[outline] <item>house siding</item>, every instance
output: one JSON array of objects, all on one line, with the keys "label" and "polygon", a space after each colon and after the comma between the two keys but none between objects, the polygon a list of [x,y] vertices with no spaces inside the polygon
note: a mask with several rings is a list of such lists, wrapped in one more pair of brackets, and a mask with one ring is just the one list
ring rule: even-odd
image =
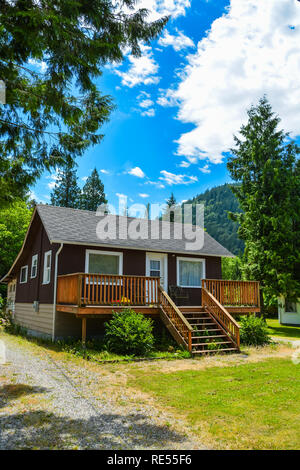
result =
[{"label": "house siding", "polygon": [[[16,303],[31,303],[38,300],[41,303],[49,304],[53,303],[54,271],[55,255],[59,245],[55,244],[51,244],[45,231],[42,224],[37,220],[33,227],[27,240],[26,245],[16,267],[17,278],[16,297]],[[43,284],[44,253],[50,250],[52,251],[51,274],[50,283],[46,284]],[[38,259],[37,276],[31,280],[31,268],[32,256],[38,253]],[[20,267],[28,265],[28,277],[26,283],[20,283]]]},{"label": "house siding", "polygon": [[49,337],[52,333],[53,315],[53,308],[51,304],[40,304],[38,313],[35,311],[32,303],[15,303],[14,321],[21,326],[24,327],[32,332],[36,332]]},{"label": "house siding", "polygon": [[[168,254],[168,285],[177,285],[177,257],[196,258],[204,259],[206,267],[206,278],[211,279],[222,279],[221,258],[219,257],[210,257],[199,255],[182,255]],[[202,304],[201,293],[201,289],[195,288],[184,288],[184,290],[188,292],[189,299],[188,304],[192,306],[200,305]]]}]

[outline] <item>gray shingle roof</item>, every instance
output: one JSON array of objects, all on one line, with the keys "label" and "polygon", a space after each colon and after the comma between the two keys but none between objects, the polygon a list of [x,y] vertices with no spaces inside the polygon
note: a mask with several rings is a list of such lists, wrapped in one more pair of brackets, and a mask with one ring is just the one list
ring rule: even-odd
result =
[{"label": "gray shingle roof", "polygon": [[[49,239],[52,242],[59,242],[79,244],[118,247],[133,249],[141,249],[151,251],[199,254],[216,256],[233,257],[231,253],[204,231],[204,242],[202,248],[195,250],[186,244],[194,241],[183,236],[182,239],[176,239],[173,232],[174,228],[178,232],[185,230],[187,226],[182,224],[142,219],[127,218],[122,216],[109,215],[103,216],[99,215],[95,212],[47,205],[37,205],[37,211],[43,223]],[[100,239],[97,235],[97,227],[100,221],[104,226],[104,216],[110,227],[116,227],[116,238],[104,238],[102,233]],[[127,227],[133,228],[133,224],[142,226],[145,233],[145,239],[133,239],[127,236],[126,222],[127,220]],[[196,231],[198,237],[203,239],[203,230],[199,227],[189,225],[189,229]],[[154,226],[158,232],[157,239],[147,235],[153,234]],[[171,236],[167,236],[170,232]]]}]

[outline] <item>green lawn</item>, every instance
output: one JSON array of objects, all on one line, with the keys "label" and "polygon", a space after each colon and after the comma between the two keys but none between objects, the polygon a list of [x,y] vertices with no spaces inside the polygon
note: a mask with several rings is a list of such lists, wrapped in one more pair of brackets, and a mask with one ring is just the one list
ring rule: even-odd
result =
[{"label": "green lawn", "polygon": [[291,360],[273,358],[262,362],[250,363],[227,367],[212,367],[201,370],[189,370],[167,373],[160,373],[159,368],[150,374],[139,370],[135,370],[131,385],[155,396],[162,406],[169,407],[178,417],[187,421],[193,431],[197,433],[203,443],[213,448],[248,449],[300,449],[300,415],[299,411],[300,395],[300,365],[295,365]]},{"label": "green lawn", "polygon": [[270,319],[266,319],[268,326],[268,330],[270,335],[285,338],[296,339],[300,339],[300,327],[286,326],[279,323],[278,319],[272,319],[274,318]]}]

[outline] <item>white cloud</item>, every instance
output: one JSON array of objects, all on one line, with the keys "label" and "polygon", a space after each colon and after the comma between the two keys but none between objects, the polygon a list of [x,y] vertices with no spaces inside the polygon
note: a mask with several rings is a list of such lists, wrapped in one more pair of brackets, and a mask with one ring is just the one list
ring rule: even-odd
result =
[{"label": "white cloud", "polygon": [[158,104],[163,107],[172,107],[177,106],[179,105],[179,101],[175,98],[175,91],[171,89],[166,90],[160,89],[159,88],[159,92],[160,94],[157,100],[157,104]]},{"label": "white cloud", "polygon": [[[154,21],[165,16],[171,16],[172,18],[176,18],[180,16],[184,16],[186,11],[191,5],[191,0],[141,0],[137,2],[136,9],[145,8],[149,10],[148,21]],[[132,10],[129,11],[132,13]]]},{"label": "white cloud", "polygon": [[85,176],[81,178],[82,181],[86,182],[88,178],[88,176]]},{"label": "white cloud", "polygon": [[151,107],[154,103],[151,99],[146,99],[142,101],[139,104],[139,106],[143,108],[147,108]]},{"label": "white cloud", "polygon": [[121,71],[117,69],[114,70],[114,73],[121,77],[123,85],[131,88],[142,83],[145,85],[156,84],[160,81],[160,77],[157,76],[157,74],[159,67],[157,63],[154,59],[151,47],[145,45],[141,45],[142,55],[141,57],[135,57],[131,55],[128,56],[129,63],[130,63],[128,71]]},{"label": "white cloud", "polygon": [[[141,44],[142,56],[137,58],[127,54],[129,54],[129,48],[125,48],[123,52],[127,56],[130,63],[129,69],[126,71],[117,70],[120,64],[109,64],[109,68],[114,68],[114,72],[122,78],[122,84],[131,88],[142,83],[146,85],[156,84],[160,81],[160,77],[157,74],[159,67],[154,59],[151,47]],[[122,11],[126,13],[131,14],[138,10],[143,8],[147,9],[149,13],[147,17],[146,21],[150,22],[155,21],[166,16],[170,16],[174,19],[185,15],[186,11],[191,5],[191,0],[141,0],[137,2],[135,9],[129,9],[124,5],[122,3]],[[117,7],[121,4],[115,0],[114,0]]]},{"label": "white cloud", "polygon": [[47,62],[34,59],[33,59],[32,58],[28,60],[28,63],[34,67],[36,67],[40,72],[44,73],[47,69]]},{"label": "white cloud", "polygon": [[159,189],[161,189],[165,188],[165,185],[160,182],[158,182],[149,180],[144,183],[147,184],[155,186]]},{"label": "white cloud", "polygon": [[173,35],[169,33],[167,29],[165,29],[164,32],[163,36],[159,38],[158,42],[162,47],[172,46],[175,51],[178,51],[195,46],[194,42],[190,38],[186,36],[180,31],[176,30],[176,35]]},{"label": "white cloud", "polygon": [[190,162],[186,161],[182,161],[179,165],[179,167],[186,168],[188,168],[191,164]]},{"label": "white cloud", "polygon": [[[224,157],[223,153],[229,150],[233,143],[233,136],[247,119],[246,110],[266,93],[274,109],[282,118],[282,126],[294,136],[300,134],[299,106],[300,100],[300,64],[299,55],[300,33],[300,3],[295,0],[251,0],[245,1],[231,0],[227,13],[213,22],[207,36],[199,42],[197,52],[187,57],[188,63],[177,89],[171,93],[173,99],[179,102],[178,118],[184,123],[192,123],[196,126],[192,131],[182,134],[178,140],[178,154],[191,159],[207,159],[213,163],[220,163]],[[166,100],[159,104],[166,105]]]},{"label": "white cloud", "polygon": [[128,172],[128,174],[141,178],[144,178],[146,176],[144,172],[138,167],[137,167],[130,169]]},{"label": "white cloud", "polygon": [[149,196],[149,194],[143,193],[139,193],[139,196],[142,198],[148,198]]},{"label": "white cloud", "polygon": [[151,108],[152,109],[149,109],[141,113],[142,116],[146,116],[151,117],[155,116],[155,109]]},{"label": "white cloud", "polygon": [[169,172],[163,169],[160,173],[164,176],[159,177],[160,180],[165,181],[166,184],[171,185],[186,184],[190,184],[195,182],[199,180],[196,176],[192,176],[179,174],[174,174]]},{"label": "white cloud", "polygon": [[59,169],[57,168],[54,173],[50,173],[52,174],[46,176],[46,179],[50,179],[51,180],[47,185],[50,190],[54,189],[55,186],[58,178],[59,176]]},{"label": "white cloud", "polygon": [[209,165],[207,164],[205,165],[203,166],[205,167],[199,167],[199,169],[202,173],[207,174],[211,173],[211,169],[209,169]]},{"label": "white cloud", "polygon": [[100,172],[103,174],[109,174],[109,171],[104,169],[100,169]]}]

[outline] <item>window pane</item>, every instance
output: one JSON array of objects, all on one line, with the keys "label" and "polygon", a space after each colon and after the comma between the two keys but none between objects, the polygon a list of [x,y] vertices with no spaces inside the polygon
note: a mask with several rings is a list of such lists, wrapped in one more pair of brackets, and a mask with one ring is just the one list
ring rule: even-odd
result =
[{"label": "window pane", "polygon": [[150,276],[160,277],[160,271],[155,270],[151,270],[150,272]]},{"label": "window pane", "polygon": [[26,267],[22,267],[21,269],[20,282],[26,282],[27,280],[27,269]]},{"label": "window pane", "polygon": [[158,270],[159,272],[160,268],[160,260],[150,260],[150,269],[153,270]]},{"label": "window pane", "polygon": [[47,268],[50,268],[51,264],[51,254],[49,254],[47,255],[46,264]]},{"label": "window pane", "polygon": [[89,273],[112,274],[119,274],[119,256],[115,255],[92,254],[92,252],[89,256]]},{"label": "window pane", "polygon": [[288,298],[285,303],[285,312],[290,313],[297,313],[297,307],[296,303],[291,301]]},{"label": "window pane", "polygon": [[187,261],[179,260],[179,284],[182,286],[186,286],[201,287],[201,280],[203,276],[203,262]]}]

